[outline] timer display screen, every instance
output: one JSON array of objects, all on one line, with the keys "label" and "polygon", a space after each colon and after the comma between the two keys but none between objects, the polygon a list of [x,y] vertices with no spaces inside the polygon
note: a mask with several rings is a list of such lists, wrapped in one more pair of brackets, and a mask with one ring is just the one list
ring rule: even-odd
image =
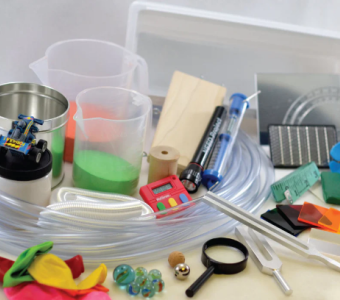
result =
[{"label": "timer display screen", "polygon": [[169,183],[166,184],[156,188],[152,189],[153,193],[156,195],[160,193],[173,188],[171,184]]}]

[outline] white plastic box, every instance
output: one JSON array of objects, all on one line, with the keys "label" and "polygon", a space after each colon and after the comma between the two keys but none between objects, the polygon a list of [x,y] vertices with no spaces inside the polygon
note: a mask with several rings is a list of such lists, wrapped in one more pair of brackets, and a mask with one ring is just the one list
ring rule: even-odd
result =
[{"label": "white plastic box", "polygon": [[[249,95],[255,91],[254,78],[254,73],[324,73],[333,74],[339,72],[340,52],[340,34],[332,31],[319,30],[301,26],[279,23],[220,13],[161,4],[136,1],[130,6],[128,26],[126,41],[126,47],[146,59],[149,68],[150,84],[150,95],[165,97],[173,72],[179,70],[215,83],[225,85],[228,90],[227,99],[232,93],[239,92]],[[251,104],[251,108],[256,108],[256,98]]]}]

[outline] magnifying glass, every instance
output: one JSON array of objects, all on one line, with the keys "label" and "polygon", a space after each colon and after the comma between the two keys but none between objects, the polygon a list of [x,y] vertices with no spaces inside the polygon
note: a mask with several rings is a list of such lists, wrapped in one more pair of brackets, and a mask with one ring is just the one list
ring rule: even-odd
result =
[{"label": "magnifying glass", "polygon": [[[208,241],[203,245],[201,260],[203,264],[207,269],[186,291],[186,295],[189,297],[193,297],[196,293],[206,281],[210,278],[212,274],[235,274],[240,272],[244,270],[246,266],[248,258],[248,251],[246,247],[241,243],[235,240],[227,238],[216,238]],[[217,261],[208,256],[206,252],[210,248],[217,246],[223,246],[230,247],[234,248],[238,250],[244,255],[243,259],[234,263],[225,263]]]}]

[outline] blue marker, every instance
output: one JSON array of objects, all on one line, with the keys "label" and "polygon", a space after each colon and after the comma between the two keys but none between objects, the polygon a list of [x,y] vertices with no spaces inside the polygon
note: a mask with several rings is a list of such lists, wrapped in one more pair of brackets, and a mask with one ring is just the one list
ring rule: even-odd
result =
[{"label": "blue marker", "polygon": [[229,114],[226,122],[222,125],[219,137],[220,141],[220,148],[215,161],[212,169],[206,169],[203,174],[202,184],[209,189],[220,182],[223,178],[227,163],[239,129],[241,123],[245,112],[249,105],[249,100],[261,92],[260,91],[247,98],[244,94],[238,93],[233,94],[230,98],[231,104],[229,110]]}]

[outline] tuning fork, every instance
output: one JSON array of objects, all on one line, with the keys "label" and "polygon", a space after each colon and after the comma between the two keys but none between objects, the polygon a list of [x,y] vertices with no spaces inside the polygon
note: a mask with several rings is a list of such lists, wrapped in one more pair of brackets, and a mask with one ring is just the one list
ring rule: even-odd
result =
[{"label": "tuning fork", "polygon": [[273,276],[281,288],[285,295],[289,295],[293,292],[281,274],[282,262],[271,247],[265,237],[259,233],[254,231],[249,227],[247,231],[242,225],[235,228],[235,234],[239,241],[243,243],[247,248],[250,256],[260,271],[265,274]]},{"label": "tuning fork", "polygon": [[340,263],[322,254],[310,244],[308,244],[297,238],[289,234],[269,223],[255,216],[234,204],[222,198],[211,192],[208,192],[205,196],[201,198],[203,202],[227,215],[245,225],[275,241],[306,258],[314,259],[323,263],[329,267],[339,272],[340,272]]}]

